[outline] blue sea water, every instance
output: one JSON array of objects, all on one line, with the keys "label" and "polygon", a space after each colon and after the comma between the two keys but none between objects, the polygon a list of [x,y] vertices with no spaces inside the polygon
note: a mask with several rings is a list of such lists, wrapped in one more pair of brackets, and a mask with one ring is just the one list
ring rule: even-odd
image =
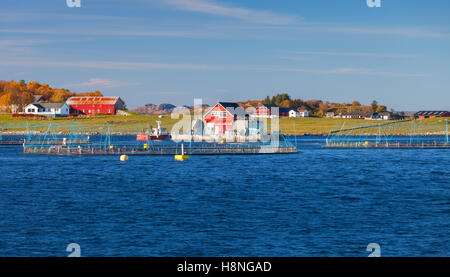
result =
[{"label": "blue sea water", "polygon": [[298,137],[297,142],[301,152],[297,154],[245,156],[193,156],[186,162],[175,162],[172,156],[134,157],[122,164],[117,156],[55,156],[25,155],[21,153],[21,146],[0,146],[0,256],[67,256],[66,247],[71,242],[80,244],[82,256],[352,256],[363,257],[371,254],[365,250],[369,243],[378,243],[381,247],[381,256],[450,256],[450,154],[449,150],[341,149],[322,149],[325,139],[321,137]]}]

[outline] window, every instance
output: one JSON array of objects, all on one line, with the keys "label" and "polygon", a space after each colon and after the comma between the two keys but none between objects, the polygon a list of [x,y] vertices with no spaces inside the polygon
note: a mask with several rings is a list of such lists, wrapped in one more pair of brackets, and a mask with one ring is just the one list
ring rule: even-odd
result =
[{"label": "window", "polygon": [[226,112],[220,112],[220,118],[226,118]]}]

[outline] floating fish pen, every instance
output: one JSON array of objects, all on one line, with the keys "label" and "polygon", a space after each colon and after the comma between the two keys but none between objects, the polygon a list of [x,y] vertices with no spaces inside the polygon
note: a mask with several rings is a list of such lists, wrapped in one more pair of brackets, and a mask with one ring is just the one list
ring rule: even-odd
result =
[{"label": "floating fish pen", "polygon": [[75,124],[73,123],[69,126],[64,126],[64,128],[57,124],[50,124],[44,125],[40,124],[36,124],[31,127],[27,122],[24,126],[19,124],[3,126],[0,127],[0,145],[22,145],[26,144],[33,145],[64,145],[85,144],[89,143],[90,137],[84,134],[81,124]]},{"label": "floating fish pen", "polygon": [[185,155],[234,155],[267,154],[280,154],[297,153],[298,151],[295,145],[290,142],[281,134],[272,136],[277,140],[264,142],[226,143],[228,142],[198,142],[192,141],[176,142],[168,140],[164,141],[152,141],[148,135],[146,141],[137,140],[135,136],[119,136],[111,134],[111,130],[109,125],[102,127],[104,132],[100,132],[100,135],[93,135],[87,143],[79,143],[75,140],[67,139],[65,143],[60,143],[59,138],[54,138],[53,133],[58,130],[49,127],[47,132],[32,136],[27,139],[23,145],[23,153],[29,154],[80,155],[175,155],[182,153],[182,147]]},{"label": "floating fish pen", "polygon": [[448,120],[442,120],[436,124],[425,123],[422,121],[410,120],[412,121],[406,121],[372,124],[345,126],[345,122],[340,128],[331,131],[326,140],[325,148],[331,148],[352,149],[356,148],[363,149],[450,149],[448,126]]},{"label": "floating fish pen", "polygon": [[25,138],[18,136],[3,136],[0,131],[0,145],[21,145],[25,142]]},{"label": "floating fish pen", "polygon": [[25,139],[25,137],[24,136],[16,135],[8,135],[10,134],[5,135],[3,134],[4,132],[4,128],[2,127],[0,127],[0,145],[21,145],[24,143]]},{"label": "floating fish pen", "polygon": [[29,154],[46,154],[69,155],[176,155],[181,153],[182,144],[184,147],[184,155],[225,155],[264,154],[277,154],[298,153],[297,148],[292,145],[280,145],[276,147],[269,144],[234,144],[204,143],[193,142],[191,143],[170,143],[150,146],[142,145],[137,146],[133,145],[115,144],[108,147],[103,147],[99,145],[86,145],[70,146],[54,145],[50,146],[27,144],[24,145],[24,153]]}]

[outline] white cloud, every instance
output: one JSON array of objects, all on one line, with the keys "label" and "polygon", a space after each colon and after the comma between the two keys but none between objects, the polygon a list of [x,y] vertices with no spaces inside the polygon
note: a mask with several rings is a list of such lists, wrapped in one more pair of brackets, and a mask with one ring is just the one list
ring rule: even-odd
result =
[{"label": "white cloud", "polygon": [[[104,61],[91,61],[87,62],[71,61],[28,60],[14,60],[0,59],[0,66],[38,67],[73,68],[96,68],[114,70],[141,70],[145,69],[152,70],[206,70],[229,71],[264,71],[297,72],[323,74],[356,75],[378,76],[395,77],[421,77],[425,76],[424,74],[412,73],[393,72],[371,69],[344,67],[328,69],[318,69],[304,68],[257,65],[259,66],[245,65],[213,65],[191,64],[176,64],[162,63],[140,62],[126,62]],[[92,79],[88,82],[74,85],[100,84],[108,85],[109,83],[102,79]]]},{"label": "white cloud", "polygon": [[335,26],[317,25],[312,25],[308,26],[296,26],[288,28],[294,31],[304,32],[340,34],[361,35],[368,35],[372,36],[376,35],[393,36],[416,38],[448,39],[450,38],[450,33],[447,32],[437,31],[420,27],[409,27],[405,28],[391,27],[375,27],[371,26],[361,27]]},{"label": "white cloud", "polygon": [[337,56],[347,56],[368,57],[375,57],[396,58],[408,58],[415,57],[415,55],[406,54],[390,53],[380,53],[358,52],[328,52],[306,51],[293,51],[292,53],[304,55],[316,55]]},{"label": "white cloud", "polygon": [[90,81],[73,84],[69,84],[63,85],[64,87],[81,88],[89,88],[93,89],[102,88],[110,88],[128,86],[140,85],[140,83],[129,82],[125,82],[113,80],[98,78],[92,78],[88,80]]},{"label": "white cloud", "polygon": [[180,10],[189,11],[222,16],[227,17],[238,18],[238,19],[255,23],[273,24],[280,25],[293,24],[298,22],[301,18],[296,16],[276,14],[271,12],[247,9],[222,4],[214,1],[202,0],[161,0],[162,2]]},{"label": "white cloud", "polygon": [[52,40],[32,39],[14,39],[8,40],[4,39],[6,40],[0,40],[0,46],[25,46],[41,44],[47,44],[51,43],[58,42],[57,40]]}]

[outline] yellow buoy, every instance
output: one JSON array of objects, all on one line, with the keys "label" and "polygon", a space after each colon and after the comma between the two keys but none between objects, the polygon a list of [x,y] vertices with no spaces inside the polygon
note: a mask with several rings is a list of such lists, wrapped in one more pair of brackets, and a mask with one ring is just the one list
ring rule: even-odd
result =
[{"label": "yellow buoy", "polygon": [[122,161],[123,162],[128,160],[128,156],[126,155],[121,155],[120,157],[120,161]]},{"label": "yellow buoy", "polygon": [[180,161],[188,160],[189,159],[189,155],[175,155],[175,160]]},{"label": "yellow buoy", "polygon": [[175,155],[175,160],[180,161],[188,160],[189,159],[189,155],[184,155],[184,146],[182,143],[181,148],[181,155]]}]

